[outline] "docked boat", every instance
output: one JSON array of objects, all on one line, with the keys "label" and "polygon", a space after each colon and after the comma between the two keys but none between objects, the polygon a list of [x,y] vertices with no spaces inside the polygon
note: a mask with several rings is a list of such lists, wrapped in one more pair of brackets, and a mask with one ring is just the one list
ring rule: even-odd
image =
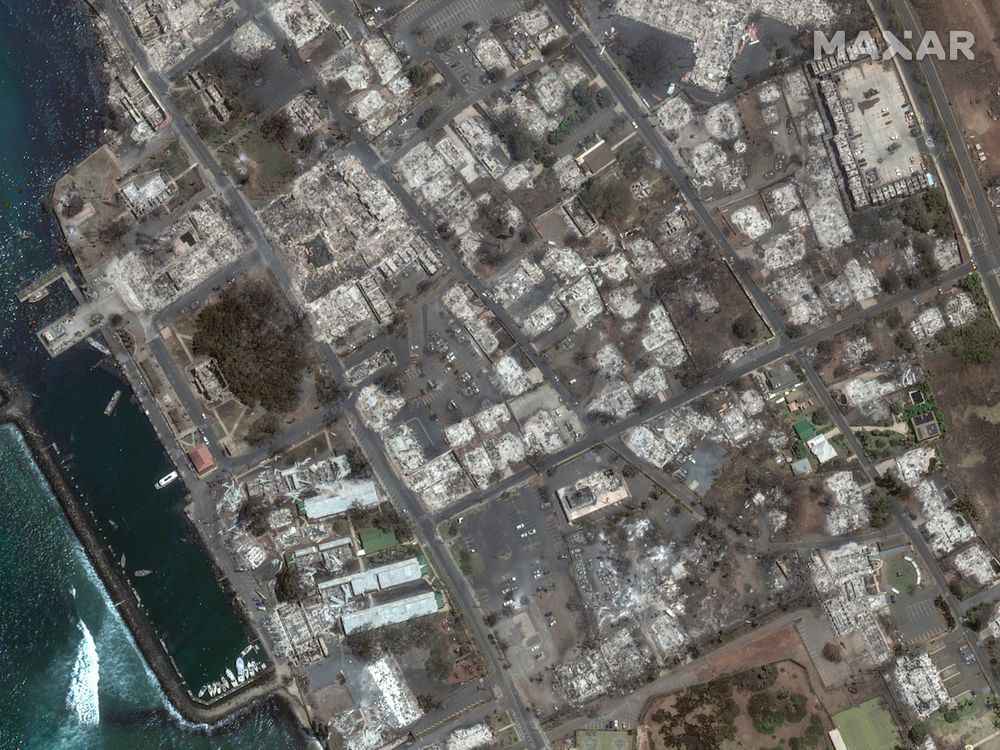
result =
[{"label": "docked boat", "polygon": [[238,657],[236,660],[236,675],[238,683],[243,683],[245,679],[246,674],[244,661],[242,657]]},{"label": "docked boat", "polygon": [[47,286],[40,289],[32,294],[27,298],[27,302],[34,304],[39,302],[49,296],[49,291]]},{"label": "docked boat", "polygon": [[153,572],[147,569],[142,569],[135,572],[135,577],[143,577],[147,576]]},{"label": "docked boat", "polygon": [[155,488],[159,490],[164,488],[176,480],[179,476],[177,471],[172,471],[155,483]]}]

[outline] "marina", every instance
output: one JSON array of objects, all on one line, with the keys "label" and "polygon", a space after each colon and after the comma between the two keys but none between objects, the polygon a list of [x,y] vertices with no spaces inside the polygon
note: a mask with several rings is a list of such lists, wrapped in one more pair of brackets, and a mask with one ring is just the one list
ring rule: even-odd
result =
[{"label": "marina", "polygon": [[245,659],[252,652],[259,651],[259,645],[250,643],[235,660],[235,673],[233,668],[227,667],[218,679],[207,684],[198,691],[197,695],[198,699],[215,699],[242,686],[252,680],[266,669],[266,665],[262,662],[255,659]]},{"label": "marina", "polygon": [[[213,750],[220,747],[297,748],[303,745],[283,703],[261,702],[267,691],[244,685],[244,698],[257,704],[238,721],[218,724],[235,707],[192,701],[170,658],[174,659],[193,685],[201,685],[244,646],[248,638],[222,591],[183,514],[182,494],[174,485],[150,502],[155,480],[172,468],[115,366],[92,344],[67,352],[68,362],[52,361],[35,336],[40,326],[84,299],[70,272],[58,265],[63,238],[47,210],[53,180],[94,148],[104,128],[100,48],[85,4],[43,1],[4,5],[0,27],[0,68],[4,77],[3,146],[0,150],[0,191],[4,196],[0,284],[5,302],[0,347],[3,375],[14,381],[10,400],[1,396],[0,433],[0,498],[7,524],[0,524],[0,546],[10,597],[0,618],[0,631],[18,635],[6,640],[0,685],[6,697],[0,709],[0,747],[47,748]],[[116,563],[124,553],[131,568],[151,571],[128,589]],[[114,424],[95,418],[118,388],[126,395],[113,409]],[[172,653],[167,657],[156,640],[157,630]],[[93,310],[108,320],[108,309]]]}]

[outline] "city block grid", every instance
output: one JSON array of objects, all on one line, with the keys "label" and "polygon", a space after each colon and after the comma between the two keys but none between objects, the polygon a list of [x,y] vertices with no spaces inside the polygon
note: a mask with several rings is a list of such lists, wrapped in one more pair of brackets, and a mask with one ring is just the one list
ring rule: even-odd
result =
[{"label": "city block grid", "polygon": [[[257,637],[254,646],[214,681],[185,687],[200,706],[237,705],[267,693],[284,696],[313,737],[330,747],[740,747],[843,748],[1000,746],[995,692],[1000,589],[992,450],[1000,422],[991,372],[998,344],[997,227],[989,151],[967,133],[970,107],[952,109],[938,73],[947,63],[882,58],[884,30],[918,29],[923,2],[625,0],[419,0],[374,6],[338,0],[100,0],[93,16],[106,55],[107,127],[101,147],[57,182],[52,201],[83,284],[57,269],[22,290],[25,305],[68,283],[76,301],[38,331],[52,357],[87,340],[121,366],[177,467],[160,485],[183,481],[191,498],[187,511]],[[841,52],[814,59],[811,31],[840,25],[865,33]]]}]

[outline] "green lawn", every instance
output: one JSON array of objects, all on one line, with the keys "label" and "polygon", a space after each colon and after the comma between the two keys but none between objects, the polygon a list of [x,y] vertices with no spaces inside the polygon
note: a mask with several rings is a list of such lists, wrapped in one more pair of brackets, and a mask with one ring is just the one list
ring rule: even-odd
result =
[{"label": "green lawn", "polygon": [[833,716],[835,726],[840,732],[848,750],[893,750],[899,741],[898,731],[891,716],[878,699],[873,699]]},{"label": "green lawn", "polygon": [[911,562],[904,559],[903,556],[900,556],[884,560],[883,579],[888,587],[893,587],[902,593],[906,593],[909,587],[917,584],[917,577],[916,570]]}]

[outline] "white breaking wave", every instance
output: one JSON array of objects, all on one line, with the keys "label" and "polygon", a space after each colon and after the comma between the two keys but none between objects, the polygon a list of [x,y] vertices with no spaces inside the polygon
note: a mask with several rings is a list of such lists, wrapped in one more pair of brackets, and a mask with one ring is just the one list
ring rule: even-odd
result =
[{"label": "white breaking wave", "polygon": [[[111,618],[112,626],[118,632],[114,634],[117,639],[124,638],[136,653],[145,675],[161,700],[162,705],[178,727],[186,731],[203,732],[213,732],[222,728],[254,709],[252,705],[248,705],[226,718],[214,723],[197,723],[186,720],[163,692],[158,681],[135,642],[132,632],[120,617],[101,580],[80,544],[74,546],[74,551],[88,580],[93,584],[105,606],[106,611]],[[96,704],[96,683],[95,685],[95,706]]]},{"label": "white breaking wave", "polygon": [[94,639],[82,619],[77,622],[82,635],[82,639],[77,651],[76,658],[72,671],[67,701],[68,708],[74,712],[80,724],[92,726],[97,725],[100,719],[98,686],[100,677],[98,656]]}]

